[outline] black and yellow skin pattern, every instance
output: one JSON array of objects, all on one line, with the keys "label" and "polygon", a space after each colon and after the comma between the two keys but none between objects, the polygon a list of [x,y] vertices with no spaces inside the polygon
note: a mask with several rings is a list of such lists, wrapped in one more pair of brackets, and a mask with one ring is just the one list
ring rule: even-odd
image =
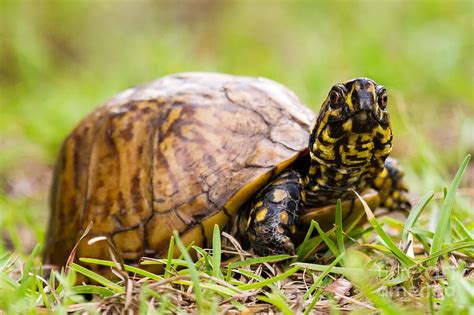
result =
[{"label": "black and yellow skin pattern", "polygon": [[[241,215],[241,235],[247,235],[249,242],[256,253],[262,255],[285,253],[294,254],[294,247],[291,239],[299,222],[298,218],[306,209],[320,207],[336,203],[337,199],[347,200],[356,197],[353,191],[360,192],[366,188],[372,188],[378,191],[381,201],[381,205],[389,210],[396,209],[409,210],[410,206],[407,196],[407,190],[402,180],[403,174],[394,160],[387,158],[392,149],[392,133],[387,106],[387,93],[384,87],[367,78],[357,78],[334,86],[323,104],[309,140],[309,161],[300,162],[299,171],[291,170],[282,173],[259,194],[255,197],[246,211],[247,215]],[[279,196],[285,196],[281,202]]]},{"label": "black and yellow skin pattern", "polygon": [[291,168],[282,173],[273,181],[264,188],[239,214],[239,218],[237,222],[241,240],[246,248],[250,243],[254,252],[262,256],[270,255],[278,253],[294,253],[295,249],[291,235],[295,234],[299,222],[298,219],[304,208],[304,183],[300,172]]}]

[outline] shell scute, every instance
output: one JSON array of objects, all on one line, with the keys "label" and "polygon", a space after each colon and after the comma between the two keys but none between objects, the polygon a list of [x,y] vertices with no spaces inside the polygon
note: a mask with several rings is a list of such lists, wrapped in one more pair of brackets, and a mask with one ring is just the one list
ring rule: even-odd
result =
[{"label": "shell scute", "polygon": [[[208,73],[186,73],[168,77],[122,92],[84,119],[65,141],[61,149],[56,169],[51,197],[52,210],[45,254],[45,262],[62,265],[90,221],[94,224],[87,239],[97,236],[108,236],[126,259],[137,259],[142,256],[161,256],[166,250],[174,229],[180,232],[182,240],[204,246],[211,237],[214,224],[224,225],[243,203],[267,183],[270,178],[288,166],[305,152],[314,115],[287,88],[269,80]],[[110,258],[103,242],[89,246],[82,241],[78,250],[78,257]]]}]

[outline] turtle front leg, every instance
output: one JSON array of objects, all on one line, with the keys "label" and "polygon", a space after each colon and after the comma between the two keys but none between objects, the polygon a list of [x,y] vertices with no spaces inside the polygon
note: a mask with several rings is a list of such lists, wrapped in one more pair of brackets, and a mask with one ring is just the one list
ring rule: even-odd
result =
[{"label": "turtle front leg", "polygon": [[301,174],[295,170],[290,169],[282,173],[266,186],[252,201],[249,206],[242,214],[239,224],[240,228],[240,235],[244,235],[257,255],[262,256],[280,254],[295,254],[295,246],[290,238],[296,231],[299,221],[299,216],[303,209],[303,184]]},{"label": "turtle front leg", "polygon": [[389,157],[386,159],[384,169],[376,178],[373,182],[371,186],[379,192],[381,203],[380,207],[386,207],[389,211],[396,210],[400,210],[409,211],[411,208],[411,204],[409,200],[407,187],[403,179],[404,173],[396,160]]}]

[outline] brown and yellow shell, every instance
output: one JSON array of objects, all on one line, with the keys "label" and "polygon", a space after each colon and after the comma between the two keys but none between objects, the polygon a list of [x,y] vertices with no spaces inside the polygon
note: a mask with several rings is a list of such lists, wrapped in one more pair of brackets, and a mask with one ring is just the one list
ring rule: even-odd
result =
[{"label": "brown and yellow shell", "polygon": [[214,224],[219,224],[222,229],[229,220],[250,197],[267,183],[272,176],[280,172],[306,151],[311,126],[315,116],[291,91],[279,84],[267,79],[208,73],[186,73],[171,76],[122,92],[84,119],[66,139],[61,148],[56,166],[51,196],[51,214],[44,255],[45,263],[64,265],[71,251],[89,223],[93,221],[93,226],[84,241],[80,241],[76,257],[110,258],[105,241],[87,245],[87,240],[99,236],[108,236],[126,261],[137,261],[142,257],[161,257],[166,253],[173,230],[178,230],[184,243],[205,246],[209,244]]}]

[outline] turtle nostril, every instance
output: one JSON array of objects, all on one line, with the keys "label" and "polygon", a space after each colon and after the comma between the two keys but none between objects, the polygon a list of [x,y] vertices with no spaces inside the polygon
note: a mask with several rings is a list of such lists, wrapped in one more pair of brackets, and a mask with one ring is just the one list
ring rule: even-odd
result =
[{"label": "turtle nostril", "polygon": [[371,100],[370,100],[366,98],[362,99],[360,99],[360,109],[363,110],[371,110],[372,108],[372,104]]}]

